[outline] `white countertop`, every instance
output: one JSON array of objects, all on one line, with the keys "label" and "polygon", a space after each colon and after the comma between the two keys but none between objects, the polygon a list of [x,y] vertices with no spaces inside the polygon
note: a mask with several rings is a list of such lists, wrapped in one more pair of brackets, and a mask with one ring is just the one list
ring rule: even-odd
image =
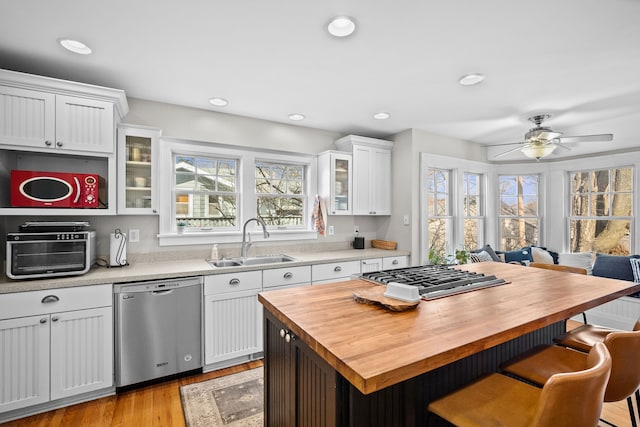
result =
[{"label": "white countertop", "polygon": [[28,280],[12,280],[3,275],[0,279],[0,294],[48,289],[105,284],[121,283],[182,277],[219,274],[244,271],[251,271],[334,262],[347,261],[396,256],[408,256],[411,252],[402,250],[387,250],[372,248],[360,250],[349,249],[343,250],[312,252],[287,252],[286,254],[297,260],[291,262],[219,268],[213,268],[203,259],[191,259],[171,261],[143,262],[135,262],[128,266],[111,268],[95,266],[85,275],[55,278]]}]

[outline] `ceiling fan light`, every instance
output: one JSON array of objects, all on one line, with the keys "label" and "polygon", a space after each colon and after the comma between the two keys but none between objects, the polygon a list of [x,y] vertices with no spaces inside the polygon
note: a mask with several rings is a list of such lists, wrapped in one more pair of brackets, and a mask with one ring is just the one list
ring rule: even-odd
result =
[{"label": "ceiling fan light", "polygon": [[531,145],[522,147],[521,151],[526,157],[538,160],[547,156],[551,154],[555,149],[558,146],[554,144],[546,144],[544,145]]}]

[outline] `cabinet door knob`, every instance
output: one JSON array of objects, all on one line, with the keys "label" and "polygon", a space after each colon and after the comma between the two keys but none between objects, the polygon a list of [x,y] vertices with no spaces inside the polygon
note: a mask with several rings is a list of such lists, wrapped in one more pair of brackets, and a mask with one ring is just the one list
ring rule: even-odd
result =
[{"label": "cabinet door knob", "polygon": [[398,259],[392,261],[393,266],[394,265],[396,265],[400,262],[397,260]]},{"label": "cabinet door knob", "polygon": [[56,144],[56,146],[61,147],[63,146],[63,143],[61,141],[57,141]]},{"label": "cabinet door knob", "polygon": [[285,341],[288,343],[295,340],[295,338],[293,334],[291,334],[287,333],[285,336]]},{"label": "cabinet door knob", "polygon": [[286,272],[283,276],[283,278],[287,279],[291,279],[293,277],[293,273],[289,272]]},{"label": "cabinet door knob", "polygon": [[283,338],[285,337],[286,333],[287,332],[283,329],[282,328],[279,332],[280,337]]},{"label": "cabinet door knob", "polygon": [[42,324],[48,323],[47,322],[47,318],[41,318],[39,322]]},{"label": "cabinet door knob", "polygon": [[55,316],[53,317],[52,318],[52,322],[57,322],[59,319],[59,317]]},{"label": "cabinet door knob", "polygon": [[59,301],[59,298],[55,295],[47,295],[49,296],[45,296],[41,301],[43,303],[51,303]]},{"label": "cabinet door knob", "polygon": [[47,146],[51,146],[52,144],[52,142],[48,140],[46,142],[45,140],[45,145]]},{"label": "cabinet door knob", "polygon": [[238,278],[234,278],[229,281],[229,283],[230,285],[235,286],[240,284],[240,280]]},{"label": "cabinet door knob", "polygon": [[334,269],[335,272],[340,272],[342,271],[342,267],[340,266],[336,266]]}]

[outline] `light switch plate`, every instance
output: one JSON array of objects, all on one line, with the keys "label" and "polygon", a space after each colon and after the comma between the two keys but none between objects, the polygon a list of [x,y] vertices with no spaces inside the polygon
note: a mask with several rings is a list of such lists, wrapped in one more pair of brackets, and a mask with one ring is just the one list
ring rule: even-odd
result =
[{"label": "light switch plate", "polygon": [[328,226],[328,235],[334,235],[335,231],[334,226]]}]

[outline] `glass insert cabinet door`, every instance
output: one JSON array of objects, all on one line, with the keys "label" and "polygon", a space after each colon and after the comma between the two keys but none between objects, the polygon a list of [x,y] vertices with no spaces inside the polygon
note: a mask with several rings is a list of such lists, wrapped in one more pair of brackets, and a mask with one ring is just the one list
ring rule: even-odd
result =
[{"label": "glass insert cabinet door", "polygon": [[352,184],[352,156],[349,154],[332,153],[331,158],[331,213],[336,215],[343,214],[350,214],[352,209],[352,196],[351,192]]},{"label": "glass insert cabinet door", "polygon": [[157,144],[159,136],[159,130],[126,126],[118,129],[119,179],[118,209],[119,213],[136,214],[157,214],[157,199],[154,185]]}]

